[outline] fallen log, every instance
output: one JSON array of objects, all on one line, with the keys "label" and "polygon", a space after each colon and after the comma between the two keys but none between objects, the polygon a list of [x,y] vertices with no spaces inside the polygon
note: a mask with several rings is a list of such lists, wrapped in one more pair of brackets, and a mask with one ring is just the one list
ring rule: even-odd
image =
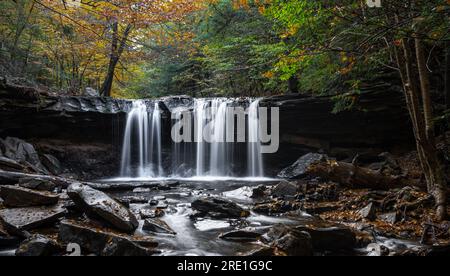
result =
[{"label": "fallen log", "polygon": [[403,187],[409,185],[418,185],[410,181],[407,183],[405,178],[401,176],[386,175],[378,171],[353,165],[352,163],[339,162],[335,160],[324,160],[326,161],[317,162],[311,165],[307,169],[307,174],[313,176],[336,182],[343,186],[350,188],[365,188],[377,190],[386,190]]}]

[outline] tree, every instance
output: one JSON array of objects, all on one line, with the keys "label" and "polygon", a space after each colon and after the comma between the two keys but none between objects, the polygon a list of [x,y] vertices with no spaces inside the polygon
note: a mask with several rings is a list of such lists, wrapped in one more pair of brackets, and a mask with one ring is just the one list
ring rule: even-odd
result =
[{"label": "tree", "polygon": [[[429,193],[434,196],[436,203],[436,212],[438,219],[442,220],[447,217],[447,184],[442,163],[439,159],[436,144],[433,106],[428,58],[431,54],[429,49],[444,48],[449,38],[449,21],[442,18],[448,18],[449,11],[447,1],[439,0],[428,1],[414,0],[404,3],[384,1],[382,8],[371,9],[360,1],[345,0],[339,1],[329,1],[325,3],[293,0],[274,0],[269,2],[265,14],[276,20],[289,36],[293,37],[297,47],[304,50],[303,55],[314,55],[318,53],[340,53],[348,62],[350,56],[352,61],[343,72],[347,73],[354,70],[360,64],[367,66],[370,62],[374,62],[383,67],[393,69],[399,73],[402,83],[407,106],[411,118],[419,158],[426,180]],[[305,31],[309,29],[316,33],[305,37]]]}]

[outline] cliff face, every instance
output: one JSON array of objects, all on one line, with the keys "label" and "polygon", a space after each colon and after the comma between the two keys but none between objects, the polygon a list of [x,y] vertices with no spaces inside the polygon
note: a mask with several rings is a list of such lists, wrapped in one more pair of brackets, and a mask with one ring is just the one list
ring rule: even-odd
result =
[{"label": "cliff face", "polygon": [[[37,149],[54,155],[69,167],[77,174],[86,174],[85,178],[110,176],[117,172],[120,161],[120,152],[127,111],[132,107],[132,101],[97,97],[73,97],[57,96],[31,88],[8,84],[0,78],[0,137],[18,137],[33,143]],[[352,157],[355,152],[384,151],[399,145],[411,145],[412,140],[409,120],[402,95],[399,90],[386,85],[377,85],[363,90],[360,95],[352,95],[358,107],[354,110],[333,114],[334,100],[329,97],[314,97],[298,95],[285,95],[266,98],[261,101],[261,106],[280,107],[280,123],[281,145],[278,153],[264,156],[270,174],[276,175],[279,169],[291,164],[302,154],[312,151],[323,151],[343,159]],[[187,96],[162,98],[159,102],[163,115],[164,140],[170,139],[170,112],[178,108],[193,109],[193,100]],[[155,102],[148,102],[149,108]],[[170,146],[170,141],[166,142],[166,147]],[[166,149],[169,155],[171,149]]]}]

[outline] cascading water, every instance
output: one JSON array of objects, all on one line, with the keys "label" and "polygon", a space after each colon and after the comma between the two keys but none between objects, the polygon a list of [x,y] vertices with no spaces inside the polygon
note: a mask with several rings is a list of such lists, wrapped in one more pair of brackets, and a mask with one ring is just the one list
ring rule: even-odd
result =
[{"label": "cascading water", "polygon": [[248,150],[248,158],[249,176],[254,177],[263,177],[264,175],[262,155],[261,150],[260,135],[259,112],[258,110],[259,106],[259,99],[250,104],[248,115],[248,129],[249,133]]},{"label": "cascading water", "polygon": [[[122,152],[121,173],[121,177],[137,177],[141,178],[150,177],[163,177],[162,163],[161,128],[161,112],[157,103],[154,104],[152,115],[149,114],[145,101],[134,101],[132,107],[127,117],[126,127],[124,136]],[[135,166],[135,159],[137,159],[137,169]]]},{"label": "cascading water", "polygon": [[[210,178],[245,177],[260,178],[264,177],[263,159],[261,154],[259,115],[259,100],[252,100],[246,101],[221,98],[213,99],[195,99],[192,111],[192,128],[188,131],[192,136],[194,142],[170,143],[162,143],[162,114],[158,103],[154,104],[152,113],[147,112],[148,108],[145,101],[135,101],[128,115],[124,137],[121,168],[121,176],[128,178],[159,178],[169,175],[174,178],[194,177],[199,178]],[[232,106],[248,106],[246,114],[247,121],[242,127],[248,142],[242,143],[227,141],[230,129],[228,128],[231,118],[236,119]],[[165,172],[162,163],[162,146],[172,144],[172,172]],[[181,109],[173,109],[173,117],[178,120],[183,117]],[[236,132],[236,127],[233,121],[233,127]],[[181,137],[179,132],[176,138]]]}]

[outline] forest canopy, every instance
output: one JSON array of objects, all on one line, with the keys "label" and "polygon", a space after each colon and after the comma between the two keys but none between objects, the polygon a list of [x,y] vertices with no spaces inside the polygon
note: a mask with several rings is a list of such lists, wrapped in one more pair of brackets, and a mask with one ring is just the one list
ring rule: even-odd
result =
[{"label": "forest canopy", "polygon": [[280,94],[290,92],[337,94],[344,92],[358,92],[364,83],[393,74],[398,79],[391,41],[398,44],[402,37],[413,35],[411,20],[421,18],[423,27],[420,33],[428,52],[427,65],[438,81],[432,84],[438,89],[444,88],[445,53],[449,38],[449,13],[448,0],[414,1],[410,10],[400,1],[383,1],[383,8],[370,8],[364,0],[307,1],[301,0],[194,0],[153,1],[133,0],[100,1],[8,0],[1,2],[0,29],[0,69],[2,75],[22,78],[29,82],[46,86],[62,93],[81,95],[88,86],[105,95],[127,98],[156,97],[167,95],[186,94],[194,96],[254,96]]}]

